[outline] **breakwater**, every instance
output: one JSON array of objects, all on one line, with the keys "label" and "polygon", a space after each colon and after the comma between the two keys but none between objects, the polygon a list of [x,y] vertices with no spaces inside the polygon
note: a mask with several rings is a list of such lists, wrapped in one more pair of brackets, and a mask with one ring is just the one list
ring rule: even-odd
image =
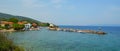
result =
[{"label": "breakwater", "polygon": [[107,33],[102,31],[89,30],[80,30],[76,29],[64,28],[49,28],[49,30],[57,31],[61,31],[70,32],[76,32],[81,33],[85,33],[98,34],[103,35]]}]

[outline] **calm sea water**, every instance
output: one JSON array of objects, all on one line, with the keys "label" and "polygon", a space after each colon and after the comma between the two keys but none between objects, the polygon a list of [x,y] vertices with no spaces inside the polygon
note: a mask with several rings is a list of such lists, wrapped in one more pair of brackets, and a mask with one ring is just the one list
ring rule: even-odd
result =
[{"label": "calm sea water", "polygon": [[[120,27],[115,27],[101,26],[103,32],[104,31],[108,33],[105,35],[90,34],[86,33],[85,34],[73,32],[69,32],[55,31],[50,31],[44,28],[38,31],[30,31],[20,32],[16,32],[9,34],[9,38],[13,40],[15,44],[16,44],[25,48],[26,51],[120,51]],[[85,29],[94,30],[98,30],[99,26],[59,26],[62,28],[67,28],[80,29],[87,30]]]}]

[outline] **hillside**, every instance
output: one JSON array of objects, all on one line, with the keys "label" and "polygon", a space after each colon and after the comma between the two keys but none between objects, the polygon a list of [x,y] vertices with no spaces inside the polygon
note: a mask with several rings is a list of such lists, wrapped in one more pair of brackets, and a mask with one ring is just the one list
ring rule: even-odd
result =
[{"label": "hillside", "polygon": [[33,22],[38,24],[42,26],[48,26],[49,23],[46,23],[38,21],[34,19],[22,16],[17,16],[9,14],[4,13],[0,13],[0,20],[8,19],[12,18],[16,18],[20,21],[24,21],[23,20],[27,21],[31,23],[33,23]]},{"label": "hillside", "polygon": [[40,21],[34,20],[34,19],[21,16],[16,16],[8,14],[2,13],[0,13],[0,20],[4,19],[15,18],[19,19],[19,21],[25,20],[32,23],[33,22],[40,23]]}]

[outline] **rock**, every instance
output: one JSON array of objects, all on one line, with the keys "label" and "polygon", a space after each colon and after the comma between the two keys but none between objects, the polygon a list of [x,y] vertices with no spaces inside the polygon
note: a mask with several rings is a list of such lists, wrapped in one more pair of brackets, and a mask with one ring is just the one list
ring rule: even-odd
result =
[{"label": "rock", "polygon": [[98,34],[107,34],[104,32],[95,32]]},{"label": "rock", "polygon": [[85,33],[98,34],[102,34],[102,35],[107,33],[99,31],[87,30],[78,30],[65,28],[49,28],[49,30],[59,31],[72,32]]}]

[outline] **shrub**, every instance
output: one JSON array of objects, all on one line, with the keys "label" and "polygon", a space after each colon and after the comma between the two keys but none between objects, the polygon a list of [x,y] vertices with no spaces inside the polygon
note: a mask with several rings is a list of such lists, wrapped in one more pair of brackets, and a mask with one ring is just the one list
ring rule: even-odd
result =
[{"label": "shrub", "polygon": [[24,25],[20,25],[15,23],[14,25],[13,23],[13,28],[16,30],[20,30],[24,28]]},{"label": "shrub", "polygon": [[6,35],[0,34],[0,51],[24,51],[24,49],[19,47],[15,45],[14,45],[12,41],[6,38],[8,37],[4,36]]}]

